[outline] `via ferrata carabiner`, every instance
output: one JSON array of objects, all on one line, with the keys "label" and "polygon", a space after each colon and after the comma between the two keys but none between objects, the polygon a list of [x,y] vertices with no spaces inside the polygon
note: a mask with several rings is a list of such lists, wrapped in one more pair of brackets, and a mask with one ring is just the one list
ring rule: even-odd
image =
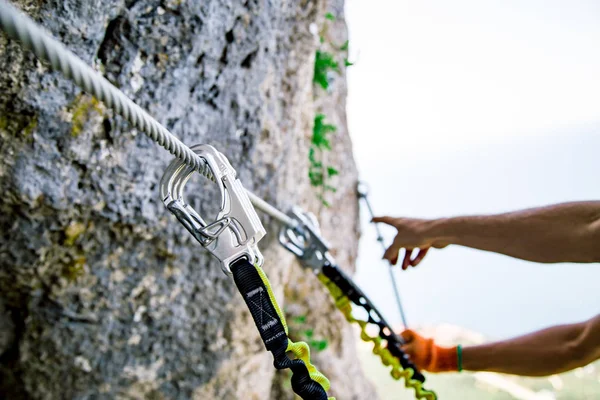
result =
[{"label": "via ferrata carabiner", "polygon": [[191,147],[205,162],[219,188],[221,196],[220,211],[213,222],[207,222],[188,204],[184,201],[183,192],[185,185],[196,170],[179,159],[174,160],[168,167],[163,175],[160,185],[161,198],[165,205],[197,240],[204,247],[220,261],[223,271],[227,274],[231,274],[230,265],[244,256],[251,264],[263,265],[263,257],[256,245],[266,232],[256,213],[240,180],[236,178],[236,172],[225,156],[210,145],[196,145]]}]

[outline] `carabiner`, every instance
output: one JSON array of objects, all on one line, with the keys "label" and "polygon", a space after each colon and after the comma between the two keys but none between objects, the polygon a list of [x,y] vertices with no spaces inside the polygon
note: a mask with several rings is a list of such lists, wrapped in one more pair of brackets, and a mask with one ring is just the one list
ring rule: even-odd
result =
[{"label": "carabiner", "polygon": [[316,218],[312,213],[304,212],[299,207],[293,207],[288,216],[299,223],[297,228],[292,228],[285,226],[280,230],[279,237],[280,243],[288,250],[297,256],[302,266],[311,269],[315,272],[319,273],[325,264],[335,265],[335,261],[329,252],[329,245],[321,236],[319,224]]},{"label": "carabiner", "polygon": [[357,194],[359,198],[365,198],[367,197],[369,192],[369,188],[367,184],[366,183],[362,181],[358,181],[357,184],[356,188],[357,190]]},{"label": "carabiner", "polygon": [[220,211],[213,222],[208,223],[188,204],[184,201],[183,192],[185,185],[196,170],[179,159],[174,160],[166,169],[160,183],[160,192],[163,203],[195,238],[204,247],[220,261],[221,267],[226,274],[231,274],[230,264],[243,257],[253,264],[262,265],[264,260],[257,246],[258,242],[266,233],[256,213],[240,180],[236,178],[236,172],[225,156],[210,145],[195,145],[190,148],[205,161],[217,184],[221,195]]}]

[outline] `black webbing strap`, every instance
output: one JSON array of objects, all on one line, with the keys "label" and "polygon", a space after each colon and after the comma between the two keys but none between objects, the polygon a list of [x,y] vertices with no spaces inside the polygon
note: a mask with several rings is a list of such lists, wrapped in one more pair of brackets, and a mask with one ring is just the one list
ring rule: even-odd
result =
[{"label": "black webbing strap", "polygon": [[402,340],[393,330],[376,308],[367,297],[356,285],[339,267],[327,264],[322,267],[322,273],[330,280],[357,306],[361,307],[367,311],[368,315],[368,323],[377,325],[379,329],[378,336],[387,341],[387,348],[393,356],[399,360],[401,366],[405,369],[411,368],[414,373],[412,379],[425,383],[425,377],[409,359],[407,355],[401,350]]},{"label": "black webbing strap", "polygon": [[292,360],[287,356],[288,338],[283,324],[269,295],[268,290],[255,266],[245,259],[240,259],[231,265],[234,282],[248,307],[267,350],[273,353],[275,369],[292,369],[291,385],[294,392],[304,400],[327,400],[327,394],[323,387],[311,378],[304,362],[299,359]]}]

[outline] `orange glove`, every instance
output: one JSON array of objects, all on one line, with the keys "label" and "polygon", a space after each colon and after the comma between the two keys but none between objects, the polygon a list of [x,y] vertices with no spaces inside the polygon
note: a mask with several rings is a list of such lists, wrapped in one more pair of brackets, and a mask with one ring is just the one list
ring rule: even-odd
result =
[{"label": "orange glove", "polygon": [[458,360],[458,346],[447,348],[437,346],[432,339],[426,339],[411,330],[406,330],[400,334],[406,343],[400,347],[407,354],[412,362],[420,369],[431,372],[440,372],[459,371]]}]

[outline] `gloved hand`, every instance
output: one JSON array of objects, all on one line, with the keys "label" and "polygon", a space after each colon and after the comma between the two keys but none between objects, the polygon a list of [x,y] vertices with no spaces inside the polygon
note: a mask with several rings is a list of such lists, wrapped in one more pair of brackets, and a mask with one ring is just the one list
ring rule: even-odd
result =
[{"label": "gloved hand", "polygon": [[442,372],[459,371],[458,346],[448,348],[437,346],[432,339],[428,339],[421,336],[411,330],[406,330],[401,333],[401,337],[405,340],[405,344],[401,346],[402,350],[407,354],[412,362],[420,369],[431,372]]}]

